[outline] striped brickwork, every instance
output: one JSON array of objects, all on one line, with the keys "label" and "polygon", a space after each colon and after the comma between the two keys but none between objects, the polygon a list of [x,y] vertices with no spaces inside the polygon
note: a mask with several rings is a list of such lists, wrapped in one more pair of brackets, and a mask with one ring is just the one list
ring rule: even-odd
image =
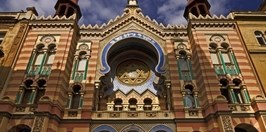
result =
[{"label": "striped brickwork", "polygon": [[168,70],[169,75],[171,82],[171,88],[173,108],[176,112],[176,116],[179,116],[180,118],[180,115],[184,116],[184,113],[182,109],[184,108],[182,95],[180,91],[181,89],[179,77],[178,72],[178,68],[176,55],[174,51],[174,41],[168,40],[166,40],[166,48],[167,60],[166,64],[167,64],[169,69]]},{"label": "striped brickwork", "polygon": [[[83,105],[83,109],[90,110],[92,110],[94,103],[95,95],[94,86],[96,78],[97,68],[99,65],[98,66],[99,49],[99,41],[97,40],[91,40],[92,44],[91,45],[91,58],[90,56],[89,61],[87,75],[87,79],[85,89],[86,89],[85,91]],[[83,118],[87,118],[89,117],[85,117]]]}]

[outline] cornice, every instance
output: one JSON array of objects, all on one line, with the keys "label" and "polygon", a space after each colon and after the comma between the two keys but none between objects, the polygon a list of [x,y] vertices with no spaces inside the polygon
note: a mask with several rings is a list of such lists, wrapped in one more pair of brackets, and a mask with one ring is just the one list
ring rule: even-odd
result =
[{"label": "cornice", "polygon": [[198,16],[198,17],[190,13],[189,16],[189,28],[210,28],[214,29],[219,28],[234,28],[235,26],[235,21],[233,17],[232,13],[231,13],[226,16],[221,15],[219,16],[215,15],[209,16],[211,15],[201,16],[203,15]]},{"label": "cornice", "polygon": [[231,13],[234,19],[237,20],[244,20],[259,21],[265,21],[266,17],[266,12],[262,11],[248,11],[246,12],[233,12]]},{"label": "cornice", "polygon": [[67,18],[66,16],[62,16],[62,17],[57,16],[57,15],[53,17],[54,16],[46,16],[48,17],[43,16],[37,17],[39,16],[33,15],[33,16],[29,22],[30,27],[33,28],[63,28],[74,27],[72,26],[77,25],[77,19],[76,14],[73,15]]}]

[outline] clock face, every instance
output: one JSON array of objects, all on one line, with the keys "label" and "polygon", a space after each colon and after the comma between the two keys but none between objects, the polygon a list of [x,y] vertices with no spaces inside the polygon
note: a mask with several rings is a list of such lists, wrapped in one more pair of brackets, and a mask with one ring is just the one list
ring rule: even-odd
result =
[{"label": "clock face", "polygon": [[140,61],[136,60],[129,60],[124,62],[123,62],[118,66],[116,72],[117,70],[116,75],[118,79],[119,80],[125,84],[130,85],[138,85],[143,83],[148,79],[150,75],[150,71],[148,66],[144,63]]}]

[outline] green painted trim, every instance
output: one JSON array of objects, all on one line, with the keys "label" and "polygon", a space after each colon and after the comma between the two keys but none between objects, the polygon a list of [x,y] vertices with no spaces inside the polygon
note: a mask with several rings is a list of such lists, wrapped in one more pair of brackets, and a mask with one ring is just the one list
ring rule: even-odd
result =
[{"label": "green painted trim", "polygon": [[251,102],[250,97],[247,90],[242,91],[244,92],[245,99],[246,103],[250,103]]},{"label": "green painted trim", "polygon": [[183,99],[183,103],[184,107],[187,107],[185,97],[184,95]]},{"label": "green painted trim", "polygon": [[72,80],[76,79],[75,78],[75,75],[76,73],[78,60],[76,59],[75,58],[74,65],[74,66],[72,70]]},{"label": "green painted trim", "polygon": [[79,104],[79,108],[82,108],[83,104],[83,100],[84,96],[78,95],[81,96],[80,99]]},{"label": "green painted trim", "polygon": [[85,71],[83,72],[85,72],[83,76],[83,80],[86,80],[88,67],[88,62],[89,62],[86,58],[86,64]]},{"label": "green painted trim", "polygon": [[235,94],[232,88],[231,90],[229,87],[230,96],[231,94],[232,103],[236,103],[237,101]]},{"label": "green painted trim", "polygon": [[177,63],[178,67],[178,71],[180,79],[180,80],[184,80],[183,79],[180,66],[179,59],[178,59]]},{"label": "green painted trim", "polygon": [[192,96],[194,97],[195,107],[198,108],[199,106],[199,101],[197,97],[196,96]]},{"label": "green painted trim", "polygon": [[240,74],[241,73],[239,67],[238,63],[234,54],[234,51],[233,53],[232,51],[230,56],[232,57],[236,70],[237,74]]},{"label": "green painted trim", "polygon": [[33,60],[36,56],[36,53],[32,52],[31,54],[31,58],[30,56],[29,62],[26,69],[27,74],[29,74],[30,73],[32,69],[30,68],[32,68]]},{"label": "green painted trim", "polygon": [[44,63],[45,62],[47,58],[45,57],[47,57],[47,53],[45,52],[44,51],[44,55],[40,66],[38,70],[37,74],[40,74],[42,70]]},{"label": "green painted trim", "polygon": [[70,108],[71,108],[73,95],[68,98],[67,107]]},{"label": "green painted trim", "polygon": [[29,104],[33,104],[36,94],[36,90],[32,91],[34,90],[31,90],[31,94],[29,100]]},{"label": "green painted trim", "polygon": [[190,75],[191,76],[191,80],[195,79],[194,78],[192,67],[192,64],[190,59],[188,62]]},{"label": "green painted trim", "polygon": [[219,50],[218,54],[221,60],[222,64],[224,70],[223,70],[226,75],[227,73],[226,66],[224,60],[220,51]]},{"label": "green painted trim", "polygon": [[15,102],[16,104],[20,104],[21,102],[21,94],[22,96],[24,89],[21,93],[19,90],[16,96]]}]

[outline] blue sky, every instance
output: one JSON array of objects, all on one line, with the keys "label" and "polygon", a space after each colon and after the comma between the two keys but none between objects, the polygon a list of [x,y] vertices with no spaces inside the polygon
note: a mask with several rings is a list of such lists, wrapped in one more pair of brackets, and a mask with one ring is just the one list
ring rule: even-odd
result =
[{"label": "blue sky", "polygon": [[[122,14],[123,10],[127,4],[127,0],[79,0],[79,4],[81,8],[83,15],[80,21],[80,24],[98,24],[107,23],[110,19],[114,19],[118,15]],[[139,0],[139,4],[142,10],[143,14],[147,15],[154,19],[155,19],[159,22],[166,24],[183,24],[187,21],[183,17],[183,12],[187,2],[187,0]],[[53,15],[55,11],[53,8],[57,0],[0,0],[1,4],[0,11],[20,11],[25,9],[30,6],[35,6],[39,14],[39,15],[43,15],[47,16],[49,15]],[[211,9],[211,13],[218,15],[222,14],[226,15],[231,11],[256,10],[259,6],[262,0],[209,0],[210,4],[212,5]]]}]

